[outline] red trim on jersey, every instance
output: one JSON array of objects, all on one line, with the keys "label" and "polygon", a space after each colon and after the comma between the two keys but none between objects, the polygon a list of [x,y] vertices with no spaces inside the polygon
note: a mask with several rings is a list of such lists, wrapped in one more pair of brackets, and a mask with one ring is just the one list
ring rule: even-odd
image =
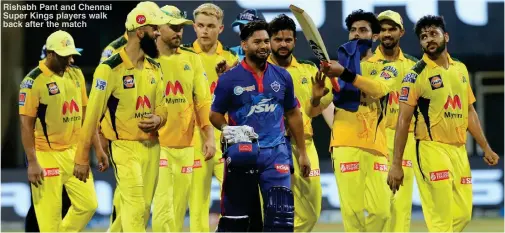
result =
[{"label": "red trim on jersey", "polygon": [[264,74],[267,69],[268,65],[268,62],[265,63],[265,68],[261,77],[257,75],[257,74],[245,61],[245,59],[243,59],[241,63],[241,64],[245,70],[249,71],[252,74],[256,81],[258,86],[258,91],[261,93],[263,93],[264,88],[263,87],[263,82]]}]

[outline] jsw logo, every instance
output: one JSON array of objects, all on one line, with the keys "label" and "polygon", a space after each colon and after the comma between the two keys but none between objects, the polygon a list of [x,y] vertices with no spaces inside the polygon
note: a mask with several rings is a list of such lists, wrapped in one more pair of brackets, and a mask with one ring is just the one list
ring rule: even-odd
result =
[{"label": "jsw logo", "polygon": [[246,117],[248,117],[254,113],[273,112],[275,109],[277,105],[278,104],[268,104],[269,101],[272,100],[271,98],[269,99],[263,99],[257,104],[251,107],[250,111],[249,112]]}]

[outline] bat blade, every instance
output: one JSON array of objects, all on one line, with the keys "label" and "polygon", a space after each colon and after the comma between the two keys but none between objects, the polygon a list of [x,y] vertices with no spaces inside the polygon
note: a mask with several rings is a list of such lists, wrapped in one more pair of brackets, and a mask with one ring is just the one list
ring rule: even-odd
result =
[{"label": "bat blade", "polygon": [[313,52],[317,59],[323,62],[329,62],[329,57],[326,48],[320,34],[311,17],[302,9],[294,5],[290,5],[289,7],[296,19],[299,23],[306,38]]}]

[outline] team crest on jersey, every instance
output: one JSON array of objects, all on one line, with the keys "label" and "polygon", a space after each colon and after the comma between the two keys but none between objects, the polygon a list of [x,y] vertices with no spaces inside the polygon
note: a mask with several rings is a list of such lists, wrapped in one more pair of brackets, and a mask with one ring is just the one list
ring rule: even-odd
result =
[{"label": "team crest on jersey", "polygon": [[47,86],[49,93],[49,95],[55,95],[60,93],[60,91],[56,83],[57,82],[52,82],[45,85]]},{"label": "team crest on jersey", "polygon": [[402,87],[400,95],[399,100],[403,101],[407,101],[408,100],[409,92],[409,87]]},{"label": "team crest on jersey", "polygon": [[102,90],[102,91],[106,89],[107,83],[106,81],[101,79],[97,78],[95,89]]},{"label": "team crest on jersey", "polygon": [[402,83],[408,82],[411,83],[415,83],[418,75],[414,73],[410,73],[406,75],[402,81]]},{"label": "team crest on jersey", "polygon": [[436,75],[429,78],[429,79],[431,86],[432,90],[436,90],[437,89],[442,88],[444,87],[442,79],[440,75]]},{"label": "team crest on jersey", "polygon": [[125,75],[127,76],[123,76],[123,83],[124,89],[128,89],[135,88],[135,83],[134,76],[132,75]]},{"label": "team crest on jersey", "polygon": [[76,81],[76,86],[79,87],[80,87],[80,85],[79,81]]},{"label": "team crest on jersey", "polygon": [[271,83],[271,85],[270,85],[273,91],[274,90],[276,92],[278,92],[280,89],[280,85],[277,81],[273,81],[275,82]]},{"label": "team crest on jersey", "polygon": [[34,81],[33,79],[27,79],[21,83],[20,88],[21,89],[25,88],[32,89]]},{"label": "team crest on jersey", "polygon": [[377,71],[375,69],[371,71],[370,75],[376,75],[377,73]]},{"label": "team crest on jersey", "polygon": [[102,57],[108,58],[112,55],[113,51],[110,49],[106,49],[108,50],[104,50],[102,54]]},{"label": "team crest on jersey", "polygon": [[302,84],[307,84],[308,82],[307,78],[305,77],[303,77],[301,81]]},{"label": "team crest on jersey", "polygon": [[188,70],[189,71],[190,70],[190,66],[187,64],[184,65],[184,69],[185,71]]}]

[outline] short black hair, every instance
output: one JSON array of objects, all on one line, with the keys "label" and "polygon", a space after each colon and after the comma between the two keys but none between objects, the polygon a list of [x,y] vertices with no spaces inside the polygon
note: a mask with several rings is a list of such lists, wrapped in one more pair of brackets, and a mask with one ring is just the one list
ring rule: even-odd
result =
[{"label": "short black hair", "polygon": [[274,34],[280,32],[278,31],[287,30],[291,30],[293,33],[294,37],[296,37],[296,25],[293,19],[284,14],[280,14],[269,23],[268,31],[270,38]]},{"label": "short black hair", "polygon": [[254,34],[254,32],[262,30],[264,30],[268,32],[268,24],[266,21],[262,20],[256,20],[248,22],[245,26],[244,24],[244,26],[240,33],[240,37],[242,41],[245,41],[246,40]]},{"label": "short black hair", "polygon": [[421,18],[416,22],[415,27],[414,29],[417,36],[419,39],[422,29],[433,26],[440,28],[441,28],[444,33],[446,32],[446,25],[443,16],[426,15]]},{"label": "short black hair", "polygon": [[362,20],[366,21],[370,24],[372,31],[373,34],[377,34],[380,33],[381,27],[381,26],[375,14],[371,12],[366,12],[361,9],[354,11],[346,17],[345,21],[346,25],[348,31],[350,31],[354,22]]}]

